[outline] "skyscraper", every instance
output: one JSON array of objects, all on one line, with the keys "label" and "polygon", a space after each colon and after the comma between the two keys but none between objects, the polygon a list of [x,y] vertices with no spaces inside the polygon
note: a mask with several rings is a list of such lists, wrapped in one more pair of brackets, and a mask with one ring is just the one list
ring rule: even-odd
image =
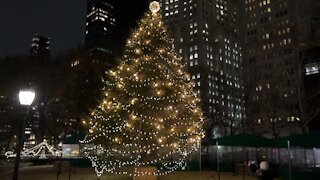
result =
[{"label": "skyscraper", "polygon": [[244,80],[246,103],[246,120],[247,130],[271,136],[286,135],[300,131],[297,124],[300,120],[298,107],[299,105],[299,87],[302,63],[299,57],[299,53],[301,45],[311,41],[311,21],[312,17],[315,13],[315,1],[309,0],[245,0],[243,3],[243,18],[244,25],[242,29],[243,45],[244,49],[243,53],[244,61]]},{"label": "skyscraper", "polygon": [[135,21],[143,14],[144,10],[147,6],[147,0],[142,1],[110,0],[88,0],[87,9],[86,25],[85,46],[87,50],[89,56],[93,61],[95,63],[102,64],[104,68],[108,69],[114,66],[116,62],[115,58],[119,57],[121,55],[124,45],[125,41],[128,36],[130,29],[136,25]]},{"label": "skyscraper", "polygon": [[182,56],[183,60],[195,83],[194,89],[198,94],[201,99],[202,107],[209,120],[207,127],[207,136],[212,136],[220,134],[228,135],[229,134],[234,134],[242,129],[243,107],[243,88],[241,75],[242,67],[242,59],[241,48],[239,43],[238,14],[238,1],[234,0],[222,0],[218,1],[214,0],[161,0],[162,10],[162,16],[168,27],[174,40],[174,44],[177,51]]},{"label": "skyscraper", "polygon": [[87,8],[86,25],[85,46],[88,52],[88,55],[93,58],[94,62],[103,64],[107,67],[111,67],[114,63],[113,57],[117,50],[117,47],[119,47],[119,37],[117,33],[117,28],[118,18],[116,15],[115,0],[89,0],[88,3]]},{"label": "skyscraper", "polygon": [[32,41],[31,48],[30,52],[32,57],[48,57],[50,53],[50,38],[48,38],[37,34],[33,37]]}]

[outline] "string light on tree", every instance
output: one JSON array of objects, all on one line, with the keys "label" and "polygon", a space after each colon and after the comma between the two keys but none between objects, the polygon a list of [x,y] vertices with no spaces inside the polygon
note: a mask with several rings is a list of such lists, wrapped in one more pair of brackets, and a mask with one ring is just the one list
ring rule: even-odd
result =
[{"label": "string light on tree", "polygon": [[[140,176],[148,174],[157,175],[163,175],[186,166],[186,157],[199,148],[199,140],[205,135],[202,128],[203,119],[197,95],[193,90],[189,74],[185,71],[180,59],[172,46],[173,40],[170,38],[159,14],[160,6],[158,2],[151,2],[149,11],[139,23],[139,27],[130,35],[125,48],[124,54],[119,61],[119,66],[108,72],[104,90],[105,95],[100,104],[91,114],[90,118],[86,120],[89,133],[81,143],[94,145],[85,147],[85,154],[91,160],[97,175],[100,176],[105,172],[135,176]],[[153,165],[160,164],[160,168],[155,172],[126,171],[128,166],[135,167]]]}]

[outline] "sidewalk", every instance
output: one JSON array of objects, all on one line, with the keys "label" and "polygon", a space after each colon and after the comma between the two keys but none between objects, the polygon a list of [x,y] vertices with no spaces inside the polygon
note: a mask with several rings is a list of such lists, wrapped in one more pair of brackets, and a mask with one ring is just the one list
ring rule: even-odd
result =
[{"label": "sidewalk", "polygon": [[[12,171],[14,167],[14,162],[1,161],[0,164],[0,175],[4,173]],[[30,164],[32,163],[26,163],[22,162],[21,164],[20,162],[20,167],[23,167],[21,168],[28,166],[32,165]]]},{"label": "sidewalk", "polygon": [[[25,167],[20,169],[19,180],[69,180],[69,172],[63,172],[57,179],[57,172],[55,172],[52,165],[45,166],[33,166]],[[218,176],[217,172],[211,171],[205,171],[201,172],[174,172],[170,174],[163,176],[159,176],[157,180],[218,180]],[[87,169],[89,168],[76,168],[71,170],[70,175],[70,180],[96,180],[98,179],[94,172],[93,168]],[[132,177],[109,174],[104,173],[99,180],[132,180]],[[242,175],[234,176],[230,173],[221,173],[220,180],[243,180]],[[12,176],[12,173],[7,173],[5,174],[0,174],[0,180],[11,180]],[[244,180],[255,180],[255,178],[250,176],[246,176]]]}]

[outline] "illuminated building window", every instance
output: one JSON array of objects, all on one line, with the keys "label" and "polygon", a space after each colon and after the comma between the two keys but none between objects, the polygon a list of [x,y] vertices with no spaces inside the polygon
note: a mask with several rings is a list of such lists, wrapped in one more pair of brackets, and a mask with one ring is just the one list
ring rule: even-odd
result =
[{"label": "illuminated building window", "polygon": [[306,65],[305,67],[306,75],[318,74],[319,72],[319,63],[315,62],[316,63],[311,63]]}]

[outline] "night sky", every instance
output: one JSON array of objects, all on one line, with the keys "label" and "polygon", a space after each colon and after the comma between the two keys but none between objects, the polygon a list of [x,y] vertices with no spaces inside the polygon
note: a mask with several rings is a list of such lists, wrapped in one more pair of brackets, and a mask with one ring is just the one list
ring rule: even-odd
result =
[{"label": "night sky", "polygon": [[[0,11],[0,21],[1,25],[0,30],[0,58],[8,55],[25,54],[29,54],[29,52],[33,35],[37,33],[51,38],[51,54],[55,55],[68,49],[83,44],[85,33],[85,26],[86,8],[87,0],[8,0],[1,2]],[[130,17],[132,17],[131,13],[136,14],[140,14],[146,10],[148,0],[117,0],[119,1],[123,1],[124,7],[121,11]]]}]

